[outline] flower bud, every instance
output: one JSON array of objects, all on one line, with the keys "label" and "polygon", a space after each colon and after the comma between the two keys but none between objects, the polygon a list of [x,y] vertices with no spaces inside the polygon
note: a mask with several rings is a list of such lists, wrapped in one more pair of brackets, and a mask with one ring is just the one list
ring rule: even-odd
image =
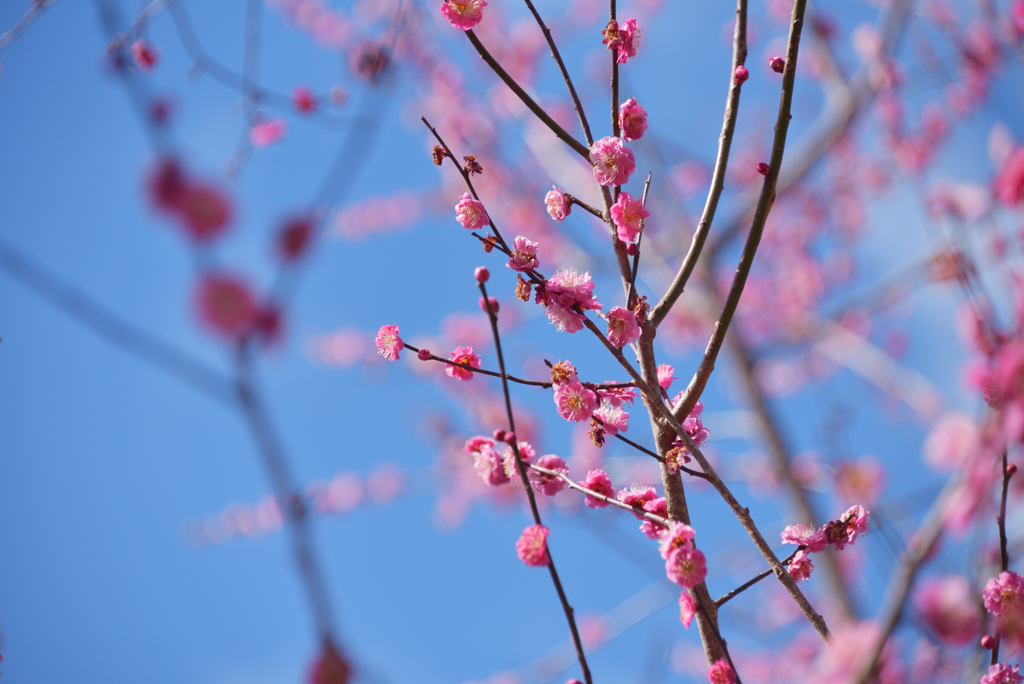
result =
[{"label": "flower bud", "polygon": [[759,162],[757,166],[757,172],[763,176],[767,176],[770,170],[769,165],[763,162]]},{"label": "flower bud", "polygon": [[1006,477],[1012,477],[1016,473],[1018,469],[1016,464],[1009,464],[1006,470]]},{"label": "flower bud", "polygon": [[995,644],[995,640],[992,636],[988,635],[984,635],[981,639],[981,646],[987,650],[991,650]]},{"label": "flower bud", "polygon": [[514,432],[507,432],[505,435],[504,440],[508,445],[512,445],[516,443],[516,436]]},{"label": "flower bud", "polygon": [[476,268],[474,272],[474,276],[478,283],[484,283],[488,281],[490,276],[489,270],[485,267],[481,266]]},{"label": "flower bud", "polygon": [[638,246],[634,243],[630,243],[626,245],[626,252],[631,256],[636,256],[639,252]]},{"label": "flower bud", "polygon": [[420,348],[417,355],[419,359],[425,361],[430,360],[430,351],[425,348]]},{"label": "flower bud", "polygon": [[785,66],[785,61],[779,56],[774,56],[769,60],[769,64],[772,70],[777,73],[783,73]]},{"label": "flower bud", "polygon": [[504,442],[506,438],[506,432],[502,429],[495,429],[493,432],[493,439],[497,442]]},{"label": "flower bud", "polygon": [[741,65],[736,68],[734,75],[735,81],[738,85],[743,83],[747,80],[749,76],[749,72],[745,66]]}]

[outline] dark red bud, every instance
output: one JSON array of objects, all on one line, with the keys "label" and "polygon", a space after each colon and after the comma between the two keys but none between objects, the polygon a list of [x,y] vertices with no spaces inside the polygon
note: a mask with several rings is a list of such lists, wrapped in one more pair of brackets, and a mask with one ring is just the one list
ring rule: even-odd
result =
[{"label": "dark red bud", "polygon": [[757,172],[763,176],[767,176],[770,170],[769,165],[763,162],[759,162],[757,166]]},{"label": "dark red bud", "polygon": [[506,432],[502,429],[495,429],[493,433],[493,437],[496,442],[504,442],[506,438]]},{"label": "dark red bud", "polygon": [[629,243],[626,247],[626,252],[631,256],[636,256],[639,252],[638,246],[634,243]]},{"label": "dark red bud", "polygon": [[505,434],[504,440],[508,445],[512,445],[516,443],[516,436],[514,432],[509,432]]},{"label": "dark red bud", "polygon": [[430,354],[429,350],[425,348],[421,348],[418,352],[418,359],[425,361],[430,360]]},{"label": "dark red bud", "polygon": [[769,59],[769,64],[771,69],[777,73],[783,73],[785,66],[785,62],[780,56],[775,56]]},{"label": "dark red bud", "polygon": [[989,650],[993,648],[995,644],[995,640],[992,636],[988,635],[984,635],[981,639],[981,645],[984,649]]},{"label": "dark red bud", "polygon": [[747,80],[749,76],[749,72],[745,66],[741,65],[736,68],[734,75],[735,81],[738,84],[742,84]]},{"label": "dark red bud", "polygon": [[1015,464],[1009,464],[1006,470],[1007,477],[1012,477],[1016,473],[1018,469]]}]

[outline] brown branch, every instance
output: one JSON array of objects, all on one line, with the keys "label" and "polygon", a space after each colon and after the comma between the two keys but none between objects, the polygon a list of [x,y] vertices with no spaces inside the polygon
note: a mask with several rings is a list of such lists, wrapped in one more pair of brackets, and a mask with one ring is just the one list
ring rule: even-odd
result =
[{"label": "brown branch", "polygon": [[650,317],[655,328],[660,324],[682,293],[699,258],[713,222],[724,186],[727,167],[739,109],[741,84],[736,81],[735,74],[737,68],[744,64],[747,54],[746,26],[747,22],[747,0],[737,0],[736,19],[733,42],[733,54],[729,79],[729,89],[724,112],[722,129],[711,184],[702,215],[688,251],[679,270],[661,301],[652,309]]},{"label": "brown branch", "polygon": [[[719,608],[730,600],[753,586],[773,573],[771,568],[760,573],[750,580],[742,585],[715,600],[715,604]],[[806,547],[802,546],[785,558],[780,561],[783,564],[788,564],[793,560],[798,552]]]},{"label": "brown branch", "polygon": [[[642,218],[639,223],[640,229],[638,234],[636,244],[637,252],[633,259],[631,275],[626,299],[627,305],[627,309],[631,310],[634,308],[636,295],[635,284],[637,276],[640,257],[640,248],[643,235],[644,220]],[[650,171],[645,182],[642,198],[642,206],[646,208],[646,203],[652,176]]]},{"label": "brown branch", "polygon": [[527,462],[526,465],[531,469],[544,474],[558,478],[566,482],[568,487],[614,506],[631,512],[635,515],[667,527],[671,521],[665,518],[649,512],[638,506],[631,506],[615,498],[598,493],[575,482],[562,472],[552,470]]},{"label": "brown branch", "polygon": [[[1000,506],[997,518],[1000,546],[1000,564],[1001,572],[1007,572],[1009,560],[1007,545],[1006,522],[1006,513],[1008,489],[1009,482],[1016,469],[1011,471],[1008,466],[1008,452],[1004,448],[1001,459],[1001,473],[1002,477]],[[998,657],[1002,631],[997,629],[991,653],[990,665],[995,665],[998,661]]]},{"label": "brown branch", "polygon": [[[547,566],[568,623],[577,655],[586,684],[594,684],[585,656],[581,639],[575,622],[573,609],[569,603],[557,572],[549,545],[547,550],[549,561]],[[479,286],[486,308],[495,344],[501,375],[504,399],[510,430],[514,433],[515,427],[507,376],[501,346],[496,314],[491,308],[485,284],[480,281]],[[526,492],[534,521],[536,525],[543,526],[533,489],[530,483],[526,469],[526,464],[519,451],[517,441],[511,440],[511,446],[523,486]]]},{"label": "brown branch", "polygon": [[535,115],[559,138],[589,162],[589,148],[585,146],[574,138],[547,114],[501,66],[487,50],[480,41],[473,30],[469,29],[465,33],[481,57],[491,68]]}]

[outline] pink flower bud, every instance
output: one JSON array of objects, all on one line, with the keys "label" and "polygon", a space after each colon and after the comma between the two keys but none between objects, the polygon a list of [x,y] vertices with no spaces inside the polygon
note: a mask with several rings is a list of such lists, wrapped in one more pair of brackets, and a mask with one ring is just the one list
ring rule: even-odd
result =
[{"label": "pink flower bud", "polygon": [[763,162],[759,162],[757,166],[757,172],[763,176],[767,176],[770,170],[769,165]]},{"label": "pink flower bud", "polygon": [[1016,473],[1018,469],[1016,464],[1009,464],[1006,470],[1007,477],[1012,477]]},{"label": "pink flower bud", "polygon": [[516,443],[516,436],[514,432],[508,432],[505,434],[504,441],[510,446]]},{"label": "pink flower bud", "polygon": [[981,639],[980,643],[983,648],[987,650],[991,650],[996,642],[993,637],[989,635],[984,635]]},{"label": "pink flower bud", "polygon": [[741,65],[736,68],[734,75],[735,81],[738,84],[742,84],[747,80],[749,76],[749,72],[745,66]]},{"label": "pink flower bud", "polygon": [[772,70],[777,73],[783,73],[785,66],[785,61],[779,56],[774,56],[769,60],[769,64]]},{"label": "pink flower bud", "polygon": [[506,438],[506,432],[502,429],[495,429],[493,432],[493,439],[497,442],[504,442]]},{"label": "pink flower bud", "polygon": [[418,352],[417,356],[421,360],[425,361],[430,360],[431,355],[429,350],[425,348],[421,348]]},{"label": "pink flower bud", "polygon": [[634,243],[628,243],[626,246],[626,251],[630,256],[634,256],[638,254],[639,250],[638,246]]},{"label": "pink flower bud", "polygon": [[496,314],[499,310],[499,305],[497,301],[494,297],[487,297],[487,301],[481,296],[478,301],[481,310],[486,313],[488,312],[488,302],[490,306],[490,313]]},{"label": "pink flower bud", "polygon": [[474,276],[478,283],[484,283],[488,281],[490,276],[489,271],[486,267],[481,266],[476,268],[474,272]]}]

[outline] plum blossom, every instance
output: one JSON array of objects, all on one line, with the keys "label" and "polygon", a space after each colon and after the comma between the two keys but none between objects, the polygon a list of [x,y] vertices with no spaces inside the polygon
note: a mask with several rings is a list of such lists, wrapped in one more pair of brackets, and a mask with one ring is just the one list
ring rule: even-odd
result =
[{"label": "plum blossom", "polygon": [[941,641],[953,645],[965,645],[972,642],[977,638],[981,628],[981,622],[969,582],[964,576],[955,575],[943,577],[931,577],[919,583],[914,599],[914,604],[919,614]]},{"label": "plum blossom", "polygon": [[[609,497],[614,497],[614,489],[608,475],[603,470],[597,469],[589,471],[585,480],[578,484],[599,494]],[[587,507],[592,508],[604,508],[611,504],[603,500],[598,499],[588,494],[585,498],[584,502]]]},{"label": "plum blossom", "polygon": [[546,540],[550,533],[549,529],[542,525],[532,525],[525,528],[516,544],[517,555],[525,564],[531,567],[549,566],[550,560],[547,550]]},{"label": "plum blossom", "polygon": [[681,591],[679,600],[680,614],[680,620],[686,629],[691,625],[696,611],[696,606],[695,601],[688,591]]},{"label": "plum blossom", "polygon": [[[648,539],[654,540],[658,540],[667,528],[662,524],[645,518],[642,523],[640,529]],[[665,518],[668,517],[666,497],[659,497],[643,503],[643,507],[646,512]]]},{"label": "plum blossom", "polygon": [[493,447],[495,444],[495,440],[489,437],[483,436],[475,436],[467,440],[462,450],[467,453],[477,453],[485,446]]},{"label": "plum blossom", "polygon": [[602,305],[593,297],[594,285],[588,271],[581,274],[572,269],[563,269],[556,272],[545,284],[542,295],[538,291],[538,301],[545,300],[547,316],[560,332],[565,331],[571,333],[579,332],[584,326],[583,312],[594,309],[601,309]]},{"label": "plum blossom", "polygon": [[641,221],[651,215],[645,208],[640,199],[634,199],[629,192],[621,192],[615,204],[611,206],[611,216],[616,226],[618,238],[625,242],[635,242],[642,229]]},{"label": "plum blossom", "polygon": [[555,384],[554,399],[558,414],[567,421],[583,422],[589,420],[597,408],[597,398],[595,393],[586,387],[574,376],[573,381]]},{"label": "plum blossom", "polygon": [[457,220],[465,229],[476,230],[485,226],[490,222],[483,203],[473,198],[471,194],[467,192],[460,197],[460,201],[455,207]]},{"label": "plum blossom", "polygon": [[[518,483],[522,482],[514,452],[511,447],[507,447],[502,453],[503,466],[506,474],[513,482]],[[531,462],[536,455],[536,451],[528,441],[517,441],[516,444],[521,460],[525,463]]]},{"label": "plum blossom", "polygon": [[[644,504],[657,498],[656,490],[652,487],[647,487],[640,485],[632,485],[630,488],[619,491],[616,498],[623,503],[630,506],[642,508]],[[644,519],[642,515],[634,512],[635,517],[641,520]]]},{"label": "plum blossom", "polygon": [[[473,352],[472,346],[460,346],[450,353],[450,361],[468,365],[476,368],[480,368],[480,357]],[[469,381],[473,379],[474,372],[462,367],[446,363],[445,368],[447,375],[462,381]]]},{"label": "plum blossom", "polygon": [[539,260],[537,256],[539,244],[530,240],[523,236],[517,236],[513,243],[513,251],[507,263],[507,267],[518,272],[526,272],[539,267]]},{"label": "plum blossom", "polygon": [[399,336],[399,327],[396,325],[383,325],[379,330],[375,340],[378,352],[380,354],[389,361],[394,361],[400,358],[399,352],[405,347],[404,342]]},{"label": "plum blossom", "polygon": [[691,589],[704,581],[707,574],[707,568],[705,556],[702,552],[691,545],[675,548],[668,554],[665,565],[668,578],[672,581],[687,589]]},{"label": "plum blossom", "polygon": [[1019,147],[1008,155],[994,181],[994,190],[996,198],[1004,205],[1012,207],[1024,202],[1024,147]]},{"label": "plum blossom", "polygon": [[668,390],[674,380],[678,378],[673,375],[675,371],[674,367],[668,364],[660,364],[657,368],[657,376],[660,387],[664,390]]},{"label": "plum blossom", "polygon": [[[531,484],[545,495],[552,496],[564,490],[567,484],[564,479],[531,469],[527,472]],[[562,473],[567,475],[570,470],[563,459],[555,455],[545,455],[538,460],[537,465],[546,469]]]},{"label": "plum blossom", "polygon": [[224,274],[209,274],[202,277],[196,292],[196,304],[200,318],[212,331],[226,338],[236,338],[246,333],[253,323],[257,312],[256,301],[247,284],[236,276]]},{"label": "plum blossom", "polygon": [[828,543],[833,545],[838,550],[842,550],[846,544],[853,545],[858,536],[867,533],[869,521],[869,513],[863,506],[855,505],[849,509],[836,521],[829,522],[824,528]]},{"label": "plum blossom", "polygon": [[711,684],[735,684],[737,680],[734,672],[728,663],[725,659],[719,659],[709,667],[708,679]]},{"label": "plum blossom", "polygon": [[250,142],[256,147],[265,147],[279,140],[285,135],[287,128],[287,124],[283,119],[277,118],[273,118],[258,122],[251,127],[249,133]]},{"label": "plum blossom", "polygon": [[612,405],[608,403],[604,403],[592,414],[602,422],[601,427],[609,434],[614,436],[620,432],[624,432],[628,431],[628,425],[629,413],[624,411],[621,407]]},{"label": "plum blossom", "polygon": [[794,525],[788,525],[781,534],[782,542],[787,544],[791,544],[807,547],[807,551],[811,553],[816,553],[824,550],[827,546],[828,542],[824,528],[817,528],[811,525],[801,523]]},{"label": "plum blossom", "polygon": [[623,139],[628,142],[640,139],[647,130],[648,122],[647,120],[648,116],[646,110],[638,104],[635,98],[631,98],[620,106],[619,113],[619,123]]},{"label": "plum blossom", "polygon": [[547,212],[555,221],[560,222],[564,220],[571,212],[571,204],[568,200],[567,196],[560,187],[553,186],[553,189],[546,194],[545,201]]},{"label": "plum blossom", "polygon": [[145,38],[140,38],[133,42],[131,49],[132,56],[137,66],[144,71],[150,71],[154,66],[158,58],[158,52],[148,42]]},{"label": "plum blossom", "polygon": [[[698,401],[694,406],[690,413],[681,425],[690,437],[694,444],[699,448],[707,439],[710,435],[710,431],[704,426],[700,417],[704,407],[703,403]],[[689,447],[678,435],[673,442],[673,448],[681,449],[684,454],[689,454]],[[673,400],[673,404],[678,403]]]},{"label": "plum blossom", "polygon": [[1008,665],[998,663],[989,667],[988,674],[981,677],[978,684],[1021,684],[1024,680],[1024,676],[1019,675],[1019,665],[1013,665],[1012,668]]},{"label": "plum blossom", "polygon": [[609,341],[616,347],[621,348],[626,345],[634,342],[640,337],[641,331],[633,313],[627,309],[620,307],[614,307],[607,314],[608,327],[607,336]]},{"label": "plum blossom", "polygon": [[307,114],[316,109],[316,97],[312,90],[307,86],[303,85],[298,85],[293,88],[291,95],[292,103],[297,112]]},{"label": "plum blossom", "polygon": [[[637,389],[634,387],[614,387],[598,389],[597,393],[601,400],[610,406],[616,407],[620,407],[624,405],[632,405],[637,395]],[[609,381],[604,384],[614,384],[615,381]]]},{"label": "plum blossom", "polygon": [[807,551],[798,551],[789,565],[787,569],[791,576],[797,581],[805,581],[809,579],[814,568]]},{"label": "plum blossom", "polygon": [[616,61],[621,64],[626,63],[630,58],[634,57],[640,44],[641,33],[635,18],[629,18],[620,26],[615,20],[611,20],[602,32],[604,36],[603,42],[608,49],[616,52]]},{"label": "plum blossom", "polygon": [[999,577],[990,579],[983,590],[983,595],[985,608],[997,618],[1019,617],[1024,611],[1024,578],[1017,573],[1010,571],[1000,572]]},{"label": "plum blossom", "polygon": [[494,450],[493,446],[484,443],[474,454],[474,470],[483,480],[487,484],[491,486],[500,486],[510,482],[510,477],[506,474],[502,457]]},{"label": "plum blossom", "polygon": [[633,152],[623,145],[622,139],[615,137],[606,137],[594,142],[590,150],[590,159],[593,165],[594,176],[598,183],[605,186],[619,186],[628,182],[629,178],[636,168],[635,158]]},{"label": "plum blossom", "polygon": [[483,8],[487,6],[487,0],[446,0],[441,7],[441,13],[451,24],[455,28],[468,30],[479,24],[482,19]]}]

